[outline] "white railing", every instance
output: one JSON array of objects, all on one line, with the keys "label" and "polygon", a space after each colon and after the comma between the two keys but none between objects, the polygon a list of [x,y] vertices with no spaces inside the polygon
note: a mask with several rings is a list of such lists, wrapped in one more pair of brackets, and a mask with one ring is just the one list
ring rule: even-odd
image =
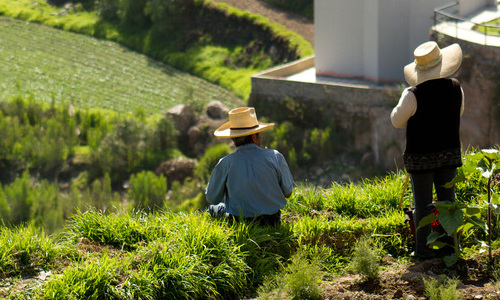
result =
[{"label": "white railing", "polygon": [[[459,2],[454,2],[449,4],[439,7],[434,10],[434,28],[438,25],[443,23],[454,24],[455,30],[455,38],[460,38],[459,33],[462,30],[476,31],[477,32],[484,35],[484,45],[486,45],[488,36],[500,37],[500,26],[486,23],[477,23],[465,18],[458,16],[458,10]],[[481,28],[483,31],[476,30],[474,28]],[[498,0],[496,4],[500,3]]]}]

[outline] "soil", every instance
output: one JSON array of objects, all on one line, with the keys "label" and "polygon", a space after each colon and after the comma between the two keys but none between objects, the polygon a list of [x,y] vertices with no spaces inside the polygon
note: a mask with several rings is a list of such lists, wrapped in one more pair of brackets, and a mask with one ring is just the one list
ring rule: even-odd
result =
[{"label": "soil", "polygon": [[424,279],[439,278],[442,274],[449,278],[456,278],[460,280],[457,289],[463,300],[484,299],[500,299],[499,284],[494,282],[487,269],[488,262],[486,254],[465,260],[460,260],[453,266],[447,268],[442,259],[438,258],[421,262],[406,262],[390,261],[386,262],[379,280],[364,280],[358,275],[347,276],[334,278],[323,284],[324,294],[323,299],[343,299],[347,300],[362,299],[371,300],[394,299],[429,299],[425,297]]},{"label": "soil", "polygon": [[268,18],[272,22],[280,24],[295,32],[314,45],[314,22],[300,15],[282,10],[262,1],[254,0],[213,0],[213,2],[223,2],[241,10],[247,11],[251,13],[258,14]]},{"label": "soil", "polygon": [[[345,300],[364,299],[368,300],[391,299],[426,299],[423,279],[437,278],[441,275],[457,278],[461,281],[457,288],[464,300],[491,299],[500,299],[500,285],[493,282],[492,275],[488,270],[488,257],[483,254],[465,260],[461,259],[453,267],[447,267],[442,260],[438,258],[421,262],[402,261],[386,258],[379,280],[365,280],[358,275],[345,276],[332,278],[323,282],[324,295],[322,299],[340,299]],[[301,35],[314,46],[314,22],[299,15],[281,10],[259,0],[212,0],[216,2],[225,2],[236,8],[265,16],[273,22],[281,24]]]}]

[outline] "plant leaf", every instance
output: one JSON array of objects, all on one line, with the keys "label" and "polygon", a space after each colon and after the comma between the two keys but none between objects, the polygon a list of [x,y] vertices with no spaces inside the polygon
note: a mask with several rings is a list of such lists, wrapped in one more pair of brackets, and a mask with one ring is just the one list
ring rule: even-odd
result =
[{"label": "plant leaf", "polygon": [[479,169],[481,171],[481,175],[486,178],[490,178],[492,174],[492,171],[489,167],[488,169],[487,160],[485,159],[481,159],[477,164],[477,169]]},{"label": "plant leaf", "polygon": [[493,213],[498,215],[499,213],[500,215],[500,205],[491,203],[489,203],[489,207],[493,210]]},{"label": "plant leaf", "polygon": [[452,255],[443,257],[443,261],[445,262],[446,266],[450,267],[451,266],[458,262],[458,257],[454,254]]},{"label": "plant leaf", "polygon": [[445,246],[450,245],[441,241],[438,240],[428,245],[430,246],[430,247],[435,250],[443,248]]},{"label": "plant leaf", "polygon": [[475,215],[480,214],[480,208],[476,206],[467,206],[466,209],[466,213],[469,215]]},{"label": "plant leaf", "polygon": [[430,224],[438,218],[437,216],[431,213],[420,220],[417,230]]},{"label": "plant leaf", "polygon": [[470,216],[472,217],[468,217],[468,221],[474,224],[474,225],[479,227],[484,230],[487,230],[487,226],[488,227],[485,221],[480,218],[476,216]]},{"label": "plant leaf", "polygon": [[430,233],[427,238],[427,245],[429,245],[435,243],[437,239],[438,239],[447,235],[444,232],[443,234],[434,231]]},{"label": "plant leaf", "polygon": [[464,214],[462,210],[461,209],[457,209],[455,210],[439,210],[439,215],[438,219],[440,223],[445,230],[449,235],[451,235],[456,232],[462,223]]},{"label": "plant leaf", "polygon": [[456,183],[461,182],[466,180],[465,174],[461,167],[459,168],[457,172],[457,175],[449,182],[443,185],[444,188],[449,188],[453,187]]}]

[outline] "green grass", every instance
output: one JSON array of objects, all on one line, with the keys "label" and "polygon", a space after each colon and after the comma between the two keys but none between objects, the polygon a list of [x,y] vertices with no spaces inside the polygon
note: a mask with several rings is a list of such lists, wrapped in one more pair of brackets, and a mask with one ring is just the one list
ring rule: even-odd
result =
[{"label": "green grass", "polygon": [[56,102],[64,100],[82,108],[103,108],[121,112],[130,112],[142,107],[148,115],[163,112],[178,104],[192,102],[205,104],[213,100],[220,100],[229,107],[243,105],[242,101],[228,91],[217,86],[132,51],[116,43],[51,28],[44,26],[4,17],[0,17],[0,99],[4,100],[22,91],[27,91],[34,94],[36,99],[48,102],[55,98]]},{"label": "green grass", "polygon": [[[172,51],[165,47],[165,42],[153,39],[151,31],[136,33],[120,31],[117,26],[100,20],[95,12],[78,11],[61,14],[61,8],[52,7],[44,1],[16,0],[0,0],[0,15],[3,15],[39,23],[64,30],[97,37],[106,40],[114,41],[182,70],[225,88],[244,101],[248,100],[251,90],[251,75],[272,66],[268,63],[259,62],[259,67],[236,68],[227,64],[220,60],[220,56],[227,56],[238,55],[238,49],[228,49],[211,45],[193,45],[185,51],[179,52]],[[261,16],[238,10],[223,3],[213,3],[209,0],[205,0],[205,5],[213,4],[229,16],[233,16],[250,19],[255,24],[269,30],[274,34],[288,41],[291,49],[295,49],[301,58],[314,53],[312,45],[299,35],[279,24],[271,23],[268,19]],[[239,106],[241,102],[231,99],[235,102],[230,107]],[[184,88],[176,88],[176,93],[182,93]],[[137,100],[128,100],[132,104],[137,103]],[[212,52],[216,55],[206,55]]]},{"label": "green grass", "polygon": [[487,22],[487,25],[492,25],[496,27],[485,26],[477,25],[473,26],[473,30],[477,31],[481,33],[485,33],[485,29],[488,35],[500,35],[500,18],[493,20]]}]

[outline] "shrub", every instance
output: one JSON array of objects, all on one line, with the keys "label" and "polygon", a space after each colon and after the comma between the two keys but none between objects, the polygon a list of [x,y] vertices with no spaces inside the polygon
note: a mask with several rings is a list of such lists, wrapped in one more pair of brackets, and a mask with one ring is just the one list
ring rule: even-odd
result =
[{"label": "shrub", "polygon": [[220,159],[227,155],[231,153],[231,149],[229,145],[224,143],[222,143],[213,146],[207,149],[204,155],[200,160],[198,165],[194,171],[195,177],[199,179],[202,182],[207,182],[214,168]]},{"label": "shrub", "polygon": [[286,286],[292,299],[318,299],[322,296],[322,292],[320,285],[323,275],[320,266],[320,262],[316,261],[310,261],[299,252],[293,256],[292,256],[290,265],[286,269],[287,272],[285,276]]},{"label": "shrub", "polygon": [[380,250],[375,248],[369,238],[363,236],[358,242],[355,247],[354,252],[350,266],[350,270],[356,274],[360,275],[366,280],[371,280],[379,278],[380,268],[379,261],[380,263]]},{"label": "shrub", "polygon": [[283,8],[290,11],[298,13],[312,20],[314,15],[314,1],[312,0],[291,0],[293,1],[287,0],[264,0],[264,2],[266,2],[281,8]]},{"label": "shrub", "polygon": [[322,291],[320,285],[324,273],[321,271],[320,262],[316,260],[310,261],[303,253],[299,251],[291,257],[290,264],[284,269],[284,275],[282,274],[266,277],[264,283],[258,289],[259,299],[304,299],[320,299],[322,295]]},{"label": "shrub", "polygon": [[33,188],[31,184],[31,179],[28,172],[24,172],[22,177],[16,179],[11,185],[4,187],[4,194],[6,198],[6,201],[9,205],[11,213],[9,223],[15,225],[19,225],[25,223],[29,221],[31,217],[31,211],[32,205],[34,201],[34,197]]},{"label": "shrub", "polygon": [[424,284],[425,290],[424,295],[430,300],[457,300],[462,299],[462,295],[457,291],[457,285],[461,282],[457,279],[449,278],[445,276],[441,276],[437,278],[425,279],[424,277]]},{"label": "shrub", "polygon": [[167,181],[163,175],[158,176],[150,171],[144,171],[134,175],[130,178],[128,195],[130,199],[134,201],[135,210],[157,211],[163,208],[167,191]]}]

